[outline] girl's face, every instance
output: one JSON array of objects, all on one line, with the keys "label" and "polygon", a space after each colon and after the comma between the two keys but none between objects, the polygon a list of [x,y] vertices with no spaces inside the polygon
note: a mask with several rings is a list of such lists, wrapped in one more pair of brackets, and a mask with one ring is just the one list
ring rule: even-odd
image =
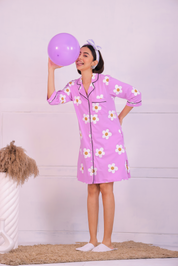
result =
[{"label": "girl's face", "polygon": [[76,61],[76,68],[81,71],[81,72],[86,70],[88,69],[92,70],[91,67],[91,66],[95,65],[97,61],[93,61],[93,56],[89,48],[87,47],[83,47],[80,49],[80,53],[78,59]]}]

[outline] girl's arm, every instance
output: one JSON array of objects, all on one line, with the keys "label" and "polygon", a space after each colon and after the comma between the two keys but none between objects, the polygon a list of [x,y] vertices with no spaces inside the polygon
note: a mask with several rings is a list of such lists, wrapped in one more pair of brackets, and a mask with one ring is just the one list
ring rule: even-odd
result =
[{"label": "girl's arm", "polygon": [[122,124],[123,118],[131,111],[133,107],[126,105],[119,115],[118,116],[121,126]]},{"label": "girl's arm", "polygon": [[55,69],[60,68],[63,66],[59,66],[53,63],[50,59],[49,57],[48,62],[48,79],[47,94],[47,98],[49,99],[51,95],[52,95],[55,90],[54,74]]}]

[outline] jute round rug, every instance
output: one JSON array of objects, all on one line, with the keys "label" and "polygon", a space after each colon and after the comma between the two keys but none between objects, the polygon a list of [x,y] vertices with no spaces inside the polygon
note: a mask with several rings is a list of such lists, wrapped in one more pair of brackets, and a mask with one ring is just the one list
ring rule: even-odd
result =
[{"label": "jute round rug", "polygon": [[9,265],[42,264],[73,262],[91,261],[114,260],[138,259],[159,258],[178,258],[178,251],[172,251],[151,245],[138,242],[130,241],[119,243],[113,243],[113,247],[118,248],[117,250],[109,252],[100,253],[96,253],[91,251],[87,252],[76,251],[75,249],[87,243],[80,243],[68,245],[61,244],[57,245],[44,245],[24,246],[20,246],[16,249],[6,254],[0,254],[0,263]]}]

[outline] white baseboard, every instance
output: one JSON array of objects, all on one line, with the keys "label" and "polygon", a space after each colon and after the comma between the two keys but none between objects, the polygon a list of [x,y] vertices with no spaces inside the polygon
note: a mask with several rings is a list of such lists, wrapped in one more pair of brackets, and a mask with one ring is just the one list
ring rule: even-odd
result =
[{"label": "white baseboard", "polygon": [[[19,245],[23,245],[46,244],[73,244],[77,242],[87,242],[89,239],[89,234],[86,230],[86,232],[62,231],[19,231]],[[113,242],[118,242],[131,241],[139,242],[156,245],[161,246],[165,246],[178,247],[178,235],[174,234],[159,234],[145,233],[129,232],[123,233],[117,232],[113,232],[112,241]],[[102,241],[101,236],[99,233],[98,237],[98,241],[101,242]]]}]

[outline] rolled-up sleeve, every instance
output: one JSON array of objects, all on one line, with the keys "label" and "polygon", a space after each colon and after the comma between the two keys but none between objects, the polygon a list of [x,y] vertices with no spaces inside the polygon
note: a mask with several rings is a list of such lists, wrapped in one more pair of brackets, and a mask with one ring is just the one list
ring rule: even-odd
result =
[{"label": "rolled-up sleeve", "polygon": [[108,82],[110,93],[112,97],[117,97],[122,98],[127,100],[126,106],[127,105],[133,107],[140,106],[142,105],[141,94],[141,92],[134,87],[126,83],[120,81],[108,75]]},{"label": "rolled-up sleeve", "polygon": [[50,105],[54,105],[63,104],[73,100],[72,97],[71,88],[71,84],[74,82],[69,82],[65,87],[63,90],[55,91],[53,93],[50,97],[48,100],[47,98],[47,100]]}]

